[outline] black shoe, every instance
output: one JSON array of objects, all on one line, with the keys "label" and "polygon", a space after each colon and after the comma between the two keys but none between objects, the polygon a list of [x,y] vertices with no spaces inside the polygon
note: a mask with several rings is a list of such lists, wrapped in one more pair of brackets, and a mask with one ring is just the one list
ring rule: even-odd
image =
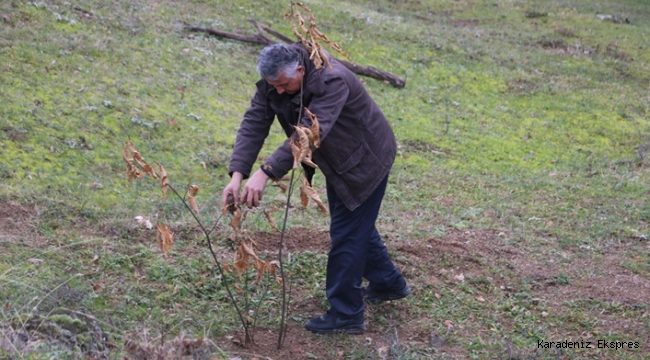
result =
[{"label": "black shoe", "polygon": [[366,287],[364,293],[365,293],[366,301],[371,304],[375,305],[383,302],[401,299],[407,297],[411,293],[411,289],[403,278],[395,288],[384,291],[377,291],[370,287],[371,286]]},{"label": "black shoe", "polygon": [[332,314],[329,311],[324,314],[310,320],[305,324],[305,328],[313,333],[324,334],[361,334],[365,332],[366,326],[363,319],[363,314],[359,317],[351,319],[342,319],[339,317]]}]

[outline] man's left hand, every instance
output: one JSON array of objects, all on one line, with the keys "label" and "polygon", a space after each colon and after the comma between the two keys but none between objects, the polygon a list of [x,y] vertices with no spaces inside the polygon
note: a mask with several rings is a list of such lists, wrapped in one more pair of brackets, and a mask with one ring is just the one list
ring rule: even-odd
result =
[{"label": "man's left hand", "polygon": [[247,180],[241,195],[240,201],[244,203],[250,208],[259,206],[259,204],[262,199],[263,195],[267,182],[269,178],[263,170],[259,169]]}]

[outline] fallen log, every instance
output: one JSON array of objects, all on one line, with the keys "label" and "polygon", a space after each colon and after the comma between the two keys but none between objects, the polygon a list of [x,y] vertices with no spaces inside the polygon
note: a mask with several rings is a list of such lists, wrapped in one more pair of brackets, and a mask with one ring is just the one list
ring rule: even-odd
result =
[{"label": "fallen log", "polygon": [[[184,27],[187,31],[204,33],[215,36],[253,44],[269,45],[276,42],[264,34],[267,33],[286,43],[292,43],[294,40],[264,25],[259,23],[252,19],[248,20],[257,28],[258,33],[254,35],[245,35],[223,31],[211,28],[207,28],[188,26]],[[362,66],[342,59],[334,58],[348,68],[349,70],[358,75],[370,77],[387,82],[396,87],[401,88],[405,86],[405,80],[391,73],[380,70],[371,66]]]}]

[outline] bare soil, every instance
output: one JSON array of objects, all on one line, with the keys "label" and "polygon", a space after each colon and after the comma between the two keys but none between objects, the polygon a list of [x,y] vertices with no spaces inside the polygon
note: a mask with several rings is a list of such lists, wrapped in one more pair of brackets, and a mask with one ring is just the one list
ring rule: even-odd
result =
[{"label": "bare soil", "polygon": [[[422,290],[431,289],[441,294],[445,287],[453,287],[464,281],[489,279],[484,291],[476,297],[485,304],[486,311],[490,311],[490,298],[502,295],[508,297],[521,290],[522,283],[528,284],[528,294],[536,304],[541,304],[544,312],[566,315],[568,302],[583,301],[629,307],[647,306],[650,295],[650,280],[621,266],[623,259],[629,258],[629,250],[648,248],[647,242],[635,242],[609,248],[605,254],[596,255],[567,250],[555,258],[547,254],[531,252],[517,244],[506,244],[507,233],[497,229],[475,230],[450,230],[441,238],[404,240],[386,239],[387,244],[397,264],[410,282],[415,298]],[[411,309],[405,301],[366,307],[367,332],[347,340],[339,336],[317,336],[306,331],[301,323],[290,322],[285,344],[281,350],[277,350],[277,330],[261,330],[255,336],[255,344],[248,349],[243,349],[227,341],[223,345],[243,358],[278,359],[305,359],[313,355],[319,358],[345,358],[350,355],[347,341],[366,344],[368,358],[390,358],[387,351],[404,346],[438,347],[440,342],[447,334],[434,334],[431,323],[444,324],[446,319],[423,318],[422,311]],[[628,334],[628,338],[646,343],[650,333],[641,318],[621,317],[596,308],[590,315],[597,316],[602,321],[594,327],[594,332],[602,334],[611,329]],[[305,229],[295,229],[286,235],[287,246],[292,251],[314,251],[327,252],[328,233]],[[463,345],[447,342],[438,348],[439,353],[454,358],[464,358],[466,353]],[[261,233],[254,236],[255,241],[268,251],[276,251],[277,243],[272,234]],[[564,339],[595,339],[597,335],[562,328],[556,331]],[[297,302],[291,309],[291,313],[305,313],[320,314],[323,310],[314,304]],[[471,329],[461,326],[453,327],[452,336],[458,338],[472,337]],[[562,273],[568,277],[569,284],[562,283]],[[423,264],[434,271],[422,273]],[[504,319],[503,326],[513,326]],[[590,352],[590,356],[598,356],[597,352]],[[388,323],[379,321],[388,317]]]},{"label": "bare soil", "polygon": [[[490,302],[510,296],[524,288],[536,303],[542,304],[545,313],[570,316],[572,309],[566,304],[589,302],[593,309],[582,311],[596,321],[590,334],[575,327],[553,330],[564,339],[593,339],[611,329],[647,346],[650,334],[647,324],[650,293],[650,280],[622,266],[625,261],[648,261],[634,254],[646,254],[650,248],[648,241],[632,239],[598,252],[575,249],[560,249],[557,245],[548,247],[549,251],[531,251],[521,244],[508,242],[508,233],[498,229],[457,230],[449,229],[444,236],[426,239],[384,239],[394,259],[410,283],[415,299],[425,293],[435,293],[436,297],[443,296],[444,290],[468,282],[473,283],[477,299],[487,311],[495,311]],[[277,329],[257,329],[254,335],[255,343],[246,348],[240,347],[242,334],[232,334],[226,337],[212,340],[218,346],[243,359],[304,359],[309,358],[334,359],[364,356],[368,358],[387,359],[390,351],[410,346],[435,347],[440,354],[453,358],[465,358],[466,350],[462,340],[475,337],[476,326],[465,326],[445,323],[445,319],[427,315],[426,310],[410,308],[408,300],[366,307],[367,333],[354,336],[318,336],[303,329],[303,321],[289,320],[285,345],[277,350]],[[33,225],[39,216],[37,210],[12,203],[5,203],[0,208],[0,241],[13,242],[26,237],[39,241]],[[327,253],[329,246],[329,232],[298,228],[290,231],[285,235],[284,242],[288,251]],[[290,313],[320,315],[324,310],[297,285]],[[279,242],[279,232],[251,234],[261,253],[276,253]],[[641,311],[632,312],[633,316],[622,316],[607,309],[612,306]],[[452,329],[451,334],[432,330],[446,327]],[[353,348],[365,350],[366,354],[350,354]],[[504,318],[502,327],[513,326]]]}]

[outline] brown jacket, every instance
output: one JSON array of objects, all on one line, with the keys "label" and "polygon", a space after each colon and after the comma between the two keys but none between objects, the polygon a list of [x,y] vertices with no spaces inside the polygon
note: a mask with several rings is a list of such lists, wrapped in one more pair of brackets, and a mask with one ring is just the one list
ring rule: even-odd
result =
[{"label": "brown jacket", "polygon": [[[335,60],[330,57],[332,69],[324,68],[317,70],[309,59],[309,55],[301,44],[294,44],[301,52],[305,69],[303,84],[303,105],[316,115],[320,125],[321,147],[313,150],[313,160],[325,176],[327,183],[333,187],[348,209],[353,210],[366,200],[389,172],[396,154],[396,141],[387,119],[366,91],[357,76]],[[292,125],[297,124],[300,107],[300,94],[278,94],[275,89],[263,79],[257,82],[257,90],[239,128],[230,163],[229,173],[237,171],[248,177],[276,116],[288,137],[293,133]],[[276,179],[284,176],[293,167],[293,156],[286,140],[265,162],[265,167]],[[303,112],[302,125],[311,126],[310,118]]]}]

